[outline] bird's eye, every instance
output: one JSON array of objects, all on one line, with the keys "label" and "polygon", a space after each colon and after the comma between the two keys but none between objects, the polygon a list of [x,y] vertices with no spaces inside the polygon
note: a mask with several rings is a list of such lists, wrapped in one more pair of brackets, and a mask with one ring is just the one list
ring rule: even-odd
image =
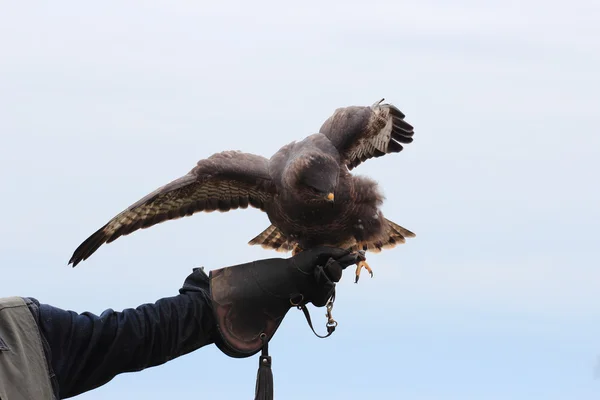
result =
[{"label": "bird's eye", "polygon": [[308,186],[308,189],[314,194],[320,194],[321,192],[321,191],[317,189],[312,186]]}]

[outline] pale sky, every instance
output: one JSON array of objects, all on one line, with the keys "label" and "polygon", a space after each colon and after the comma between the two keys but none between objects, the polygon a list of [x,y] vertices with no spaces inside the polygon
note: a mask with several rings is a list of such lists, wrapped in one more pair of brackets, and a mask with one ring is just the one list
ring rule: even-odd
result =
[{"label": "pale sky", "polygon": [[[351,271],[340,282],[334,311],[340,327],[324,341],[313,336],[301,313],[292,308],[270,346],[274,362],[275,396],[279,399],[598,399],[600,380],[593,377],[600,355],[599,183],[600,6],[597,1],[409,2],[307,1],[297,4],[278,2],[104,1],[101,5],[71,1],[44,3],[4,2],[0,7],[0,177],[3,220],[0,226],[0,296],[21,295],[74,311],[120,310],[174,295],[194,266],[214,268],[281,255],[246,243],[269,225],[266,216],[257,210],[203,214],[153,227],[104,246],[74,270],[66,264],[76,246],[114,215],[154,189],[189,171],[197,160],[231,148],[269,156],[282,145],[315,132],[337,106],[368,105],[382,98],[398,106],[415,129],[415,140],[400,153],[366,162],[354,171],[377,179],[385,194],[384,215],[418,234],[404,245],[368,258],[376,276],[354,285]],[[162,366],[121,376],[79,399],[252,398],[258,358],[230,359],[214,347],[207,347]],[[324,309],[310,308],[322,332]]]}]

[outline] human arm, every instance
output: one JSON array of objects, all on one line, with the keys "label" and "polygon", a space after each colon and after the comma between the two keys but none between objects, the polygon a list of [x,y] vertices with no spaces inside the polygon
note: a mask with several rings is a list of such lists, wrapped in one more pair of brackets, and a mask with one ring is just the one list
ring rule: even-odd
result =
[{"label": "human arm", "polygon": [[[227,325],[235,331],[247,333],[265,321],[256,311],[266,306],[279,315],[277,326],[285,314],[285,310],[291,306],[286,296],[298,294],[318,307],[323,306],[341,277],[342,269],[356,260],[343,249],[321,248],[306,251],[287,259],[277,258],[261,260],[217,270],[234,279],[224,286],[222,281],[217,285],[200,269],[195,269],[187,278],[177,296],[162,299],[153,304],[147,304],[120,312],[109,309],[98,316],[88,312],[80,314],[37,302],[37,319],[49,362],[59,387],[60,398],[68,398],[96,388],[108,382],[120,373],[137,371],[159,365],[214,342],[227,356],[244,357],[254,354],[258,349],[240,352],[229,340],[231,336],[219,329],[215,315],[232,323]],[[246,310],[258,319],[230,319],[231,314],[215,313],[214,306],[218,297],[217,308],[222,311],[229,304],[237,305],[240,301],[247,304]],[[236,277],[250,273],[258,273],[257,279],[239,281]],[[230,295],[215,297],[215,289],[222,295],[224,288]],[[274,334],[274,329],[269,329],[269,338]],[[332,263],[333,259],[341,261]]]},{"label": "human arm", "polygon": [[138,371],[161,364],[214,342],[215,324],[209,297],[209,279],[202,270],[196,269],[187,278],[178,295],[161,299],[152,304],[147,304],[117,312],[109,308],[99,315],[86,312],[80,314],[44,304],[39,305],[39,324],[42,337],[48,342],[50,363],[58,382],[60,398],[68,398],[101,386],[111,380],[120,373]]}]

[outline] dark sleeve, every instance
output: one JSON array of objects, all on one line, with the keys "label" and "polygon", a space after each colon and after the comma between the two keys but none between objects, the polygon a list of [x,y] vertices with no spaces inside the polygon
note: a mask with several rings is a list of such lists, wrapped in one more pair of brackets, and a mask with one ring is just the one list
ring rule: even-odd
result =
[{"label": "dark sleeve", "polygon": [[90,390],[102,385],[114,378],[117,374],[135,371],[162,364],[172,359],[214,342],[213,337],[216,327],[209,298],[208,278],[204,272],[196,269],[187,279],[179,295],[159,300],[153,304],[145,304],[133,309],[126,309],[118,313],[109,308],[98,316],[88,312],[78,314],[72,311],[66,311],[41,303],[39,307],[39,321],[41,333],[48,343],[50,362],[58,381],[61,398],[68,398]]}]

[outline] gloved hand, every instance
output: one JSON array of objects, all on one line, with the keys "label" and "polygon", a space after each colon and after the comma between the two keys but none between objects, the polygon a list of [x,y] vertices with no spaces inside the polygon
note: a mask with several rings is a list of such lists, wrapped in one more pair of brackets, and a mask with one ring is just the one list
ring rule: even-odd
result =
[{"label": "gloved hand", "polygon": [[297,289],[303,296],[306,303],[311,303],[317,307],[322,307],[333,294],[335,288],[335,284],[341,279],[343,270],[348,266],[356,264],[357,260],[357,254],[342,249],[329,247],[319,247],[306,251],[302,251],[286,261],[291,263],[290,268],[295,269],[297,274],[307,276],[312,275],[312,279],[303,280],[299,280]]},{"label": "gloved hand", "polygon": [[245,264],[210,271],[210,294],[220,336],[223,340],[216,343],[222,351],[233,357],[247,357],[257,353],[262,347],[261,333],[265,335],[266,341],[270,340],[290,308],[297,305],[311,303],[321,308],[334,293],[335,283],[339,281],[345,268],[356,263],[359,255],[342,249],[329,247],[319,247],[303,251],[288,259],[275,258],[256,261]]}]

